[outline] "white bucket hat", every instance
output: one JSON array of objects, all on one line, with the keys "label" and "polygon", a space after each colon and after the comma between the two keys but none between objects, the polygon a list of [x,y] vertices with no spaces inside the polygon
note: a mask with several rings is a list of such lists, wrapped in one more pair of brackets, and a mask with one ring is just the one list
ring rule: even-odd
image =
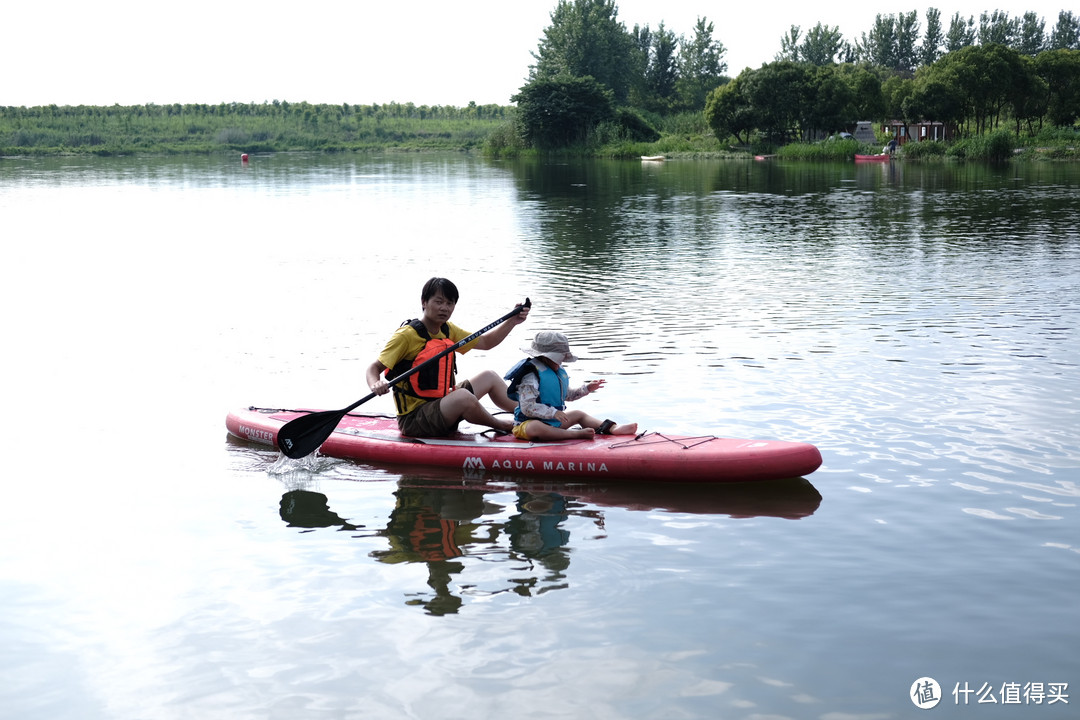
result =
[{"label": "white bucket hat", "polygon": [[570,352],[569,344],[567,338],[563,333],[552,331],[540,331],[536,335],[531,344],[521,348],[527,355],[534,358],[542,356],[548,358],[558,364],[568,363],[577,360],[577,357]]}]

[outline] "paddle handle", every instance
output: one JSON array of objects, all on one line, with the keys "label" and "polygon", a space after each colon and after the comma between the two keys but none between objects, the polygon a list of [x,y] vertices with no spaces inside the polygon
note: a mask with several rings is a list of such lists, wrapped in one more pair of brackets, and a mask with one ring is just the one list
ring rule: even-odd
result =
[{"label": "paddle handle", "polygon": [[[531,300],[527,297],[524,303],[508,313],[484,327],[459,341],[422,363],[388,381],[388,385],[392,386],[410,377],[426,366],[439,360],[479,337],[507,320],[521,313],[524,308],[531,307]],[[341,411],[342,416],[376,396],[376,392],[369,394]]]}]

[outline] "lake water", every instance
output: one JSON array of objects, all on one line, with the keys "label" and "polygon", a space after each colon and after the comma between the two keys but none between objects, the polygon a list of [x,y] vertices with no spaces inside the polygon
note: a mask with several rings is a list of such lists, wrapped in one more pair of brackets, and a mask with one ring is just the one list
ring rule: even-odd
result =
[{"label": "lake water", "polygon": [[[23,720],[231,718],[706,718],[862,720],[919,717],[912,686],[922,677],[938,682],[936,717],[1051,719],[1080,717],[1080,508],[1080,166],[786,164],[773,161],[494,162],[467,155],[389,154],[234,158],[1,159],[0,175],[5,323],[5,515],[0,534],[0,715]],[[530,296],[532,315],[501,347],[462,358],[462,374],[510,367],[536,329],[564,330],[581,360],[568,368],[573,379],[605,378],[608,386],[577,406],[651,430],[809,441],[821,448],[825,464],[808,478],[748,486],[551,485],[503,475],[476,480],[324,460],[316,468],[274,471],[277,454],[226,437],[223,416],[236,406],[340,408],[367,394],[362,374],[392,330],[419,311],[419,287],[431,275],[450,276],[463,292],[454,319],[467,330],[482,327]],[[391,413],[391,400],[379,397],[362,410]]]}]

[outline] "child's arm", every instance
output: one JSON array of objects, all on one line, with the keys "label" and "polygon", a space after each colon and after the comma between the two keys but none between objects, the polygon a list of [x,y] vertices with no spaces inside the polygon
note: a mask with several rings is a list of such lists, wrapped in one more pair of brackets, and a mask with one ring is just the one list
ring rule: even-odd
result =
[{"label": "child's arm", "polygon": [[603,387],[606,381],[603,379],[589,381],[578,388],[573,388],[568,391],[567,398],[567,402],[579,399],[589,394],[598,390]]}]

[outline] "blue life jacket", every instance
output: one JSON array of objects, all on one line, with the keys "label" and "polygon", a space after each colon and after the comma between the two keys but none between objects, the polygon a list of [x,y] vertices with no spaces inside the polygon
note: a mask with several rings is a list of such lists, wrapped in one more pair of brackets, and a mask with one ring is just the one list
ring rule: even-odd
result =
[{"label": "blue life jacket", "polygon": [[[531,373],[537,374],[539,382],[539,393],[538,402],[564,411],[566,405],[565,399],[569,391],[569,378],[565,370],[561,366],[557,371],[552,369],[542,362],[529,358],[525,358],[514,366],[503,378],[509,380],[508,395],[512,400],[519,400],[517,388],[522,378]],[[522,413],[520,403],[515,410],[515,422],[520,423],[528,419],[540,419],[527,417]],[[556,427],[560,426],[559,421],[554,419],[541,419],[548,424]]]}]

